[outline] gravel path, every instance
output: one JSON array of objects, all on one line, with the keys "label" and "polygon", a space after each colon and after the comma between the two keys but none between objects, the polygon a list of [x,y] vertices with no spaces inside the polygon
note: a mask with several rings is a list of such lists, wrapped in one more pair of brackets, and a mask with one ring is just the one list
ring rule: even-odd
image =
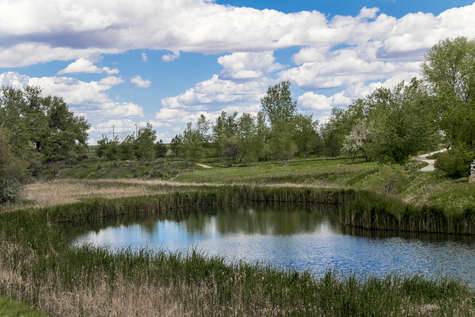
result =
[{"label": "gravel path", "polygon": [[428,159],[427,157],[431,156],[435,154],[447,151],[446,149],[442,149],[442,150],[435,151],[430,153],[424,154],[416,157],[417,160],[422,161],[427,163],[429,164],[418,171],[425,172],[430,172],[435,170],[435,166],[434,165],[436,160],[434,159]]}]

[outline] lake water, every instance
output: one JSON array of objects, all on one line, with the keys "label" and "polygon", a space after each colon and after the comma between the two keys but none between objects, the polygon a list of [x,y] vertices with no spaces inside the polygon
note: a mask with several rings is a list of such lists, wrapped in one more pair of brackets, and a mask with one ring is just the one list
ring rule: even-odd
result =
[{"label": "lake water", "polygon": [[132,224],[111,226],[103,229],[89,232],[76,237],[73,244],[77,246],[87,244],[117,250],[123,248],[162,250],[187,252],[194,248],[207,255],[223,256],[229,262],[235,261],[258,262],[279,268],[311,271],[317,278],[332,269],[341,274],[355,274],[360,277],[371,275],[380,277],[392,273],[403,273],[420,274],[430,278],[446,275],[462,279],[475,288],[475,241],[471,238],[459,238],[439,235],[383,236],[379,234],[360,232],[350,234],[331,217],[331,211],[312,210],[303,208],[272,208],[255,206],[193,213],[179,221],[150,219]]}]

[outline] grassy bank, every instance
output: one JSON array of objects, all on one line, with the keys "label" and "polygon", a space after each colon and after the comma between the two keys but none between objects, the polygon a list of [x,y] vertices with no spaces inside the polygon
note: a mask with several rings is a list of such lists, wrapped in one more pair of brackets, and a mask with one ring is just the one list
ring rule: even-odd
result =
[{"label": "grassy bank", "polygon": [[[182,161],[171,159],[163,159],[153,162],[105,162],[93,161],[81,163],[58,171],[58,177],[79,179],[124,178],[156,179],[181,182],[228,184],[301,184],[322,186],[345,187],[375,192],[395,197],[416,206],[426,205],[458,212],[462,212],[469,207],[475,208],[475,186],[468,183],[468,178],[454,179],[447,178],[443,173],[438,171],[426,173],[417,171],[425,164],[421,162],[410,162],[404,166],[380,165],[374,162],[354,161],[343,159],[308,158],[290,160],[285,167],[281,161],[260,162],[247,165],[239,165],[228,167],[216,162],[206,162],[214,168],[204,168],[194,165],[187,165]],[[174,166],[172,174],[170,171],[170,166]]]},{"label": "grassy bank", "polygon": [[[177,219],[212,205],[225,205],[247,201],[257,201],[268,204],[311,203],[335,204],[343,207],[356,206],[361,203],[356,196],[363,193],[342,189],[278,188],[243,187],[222,187],[208,190],[139,197],[132,197],[109,200],[101,199],[60,206],[11,212],[0,215],[0,295],[18,298],[54,315],[65,316],[115,315],[121,313],[127,315],[182,315],[191,314],[200,316],[219,315],[289,315],[364,316],[449,315],[470,316],[473,312],[473,292],[458,282],[447,280],[431,281],[418,277],[389,276],[383,279],[371,278],[361,281],[351,277],[343,280],[330,271],[323,279],[315,280],[309,273],[285,272],[261,266],[241,263],[229,265],[219,258],[206,258],[194,252],[187,254],[153,253],[144,251],[137,254],[126,250],[114,255],[104,250],[88,248],[70,249],[71,234],[87,224],[100,227],[101,223],[116,219],[120,221],[132,221],[151,214],[163,219]],[[384,202],[378,208],[389,206],[389,202]],[[403,209],[393,209],[394,216]],[[367,201],[373,198],[361,196]]]}]

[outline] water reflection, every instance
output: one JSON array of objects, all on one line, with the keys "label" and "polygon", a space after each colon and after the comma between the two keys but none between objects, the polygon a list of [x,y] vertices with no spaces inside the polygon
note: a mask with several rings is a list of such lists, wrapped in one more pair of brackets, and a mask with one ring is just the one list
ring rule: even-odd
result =
[{"label": "water reflection", "polygon": [[344,274],[354,273],[362,277],[369,275],[383,276],[391,272],[423,274],[428,277],[447,275],[460,278],[475,286],[475,252],[473,238],[448,236],[383,233],[376,233],[339,226],[336,210],[316,208],[246,206],[222,210],[190,211],[187,216],[177,220],[163,219],[145,219],[141,221],[131,221],[88,232],[76,238],[74,244],[79,245],[86,243],[109,248],[115,250],[126,247],[176,251],[185,251],[193,247],[206,254],[223,256],[229,261],[239,261],[258,262],[302,271],[309,270],[318,277],[331,268]]}]

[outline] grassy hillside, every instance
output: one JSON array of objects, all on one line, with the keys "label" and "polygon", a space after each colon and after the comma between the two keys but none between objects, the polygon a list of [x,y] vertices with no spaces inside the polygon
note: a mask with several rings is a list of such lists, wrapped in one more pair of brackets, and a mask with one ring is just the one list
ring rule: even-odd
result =
[{"label": "grassy hillside", "polygon": [[355,162],[345,159],[308,158],[290,160],[286,166],[280,161],[260,162],[247,165],[236,165],[228,168],[224,164],[211,161],[203,162],[213,168],[205,168],[200,166],[188,164],[180,160],[170,159],[162,159],[151,162],[129,161],[106,162],[96,161],[85,162],[57,171],[57,176],[61,178],[84,179],[121,178],[156,179],[183,182],[225,184],[235,183],[258,184],[302,184],[338,187],[346,187],[368,190],[396,197],[414,205],[430,205],[452,210],[462,211],[466,208],[475,206],[475,185],[469,184],[467,177],[455,180],[448,178],[440,171],[424,173],[418,171],[425,163],[412,161],[403,166],[390,166],[360,160]]}]

